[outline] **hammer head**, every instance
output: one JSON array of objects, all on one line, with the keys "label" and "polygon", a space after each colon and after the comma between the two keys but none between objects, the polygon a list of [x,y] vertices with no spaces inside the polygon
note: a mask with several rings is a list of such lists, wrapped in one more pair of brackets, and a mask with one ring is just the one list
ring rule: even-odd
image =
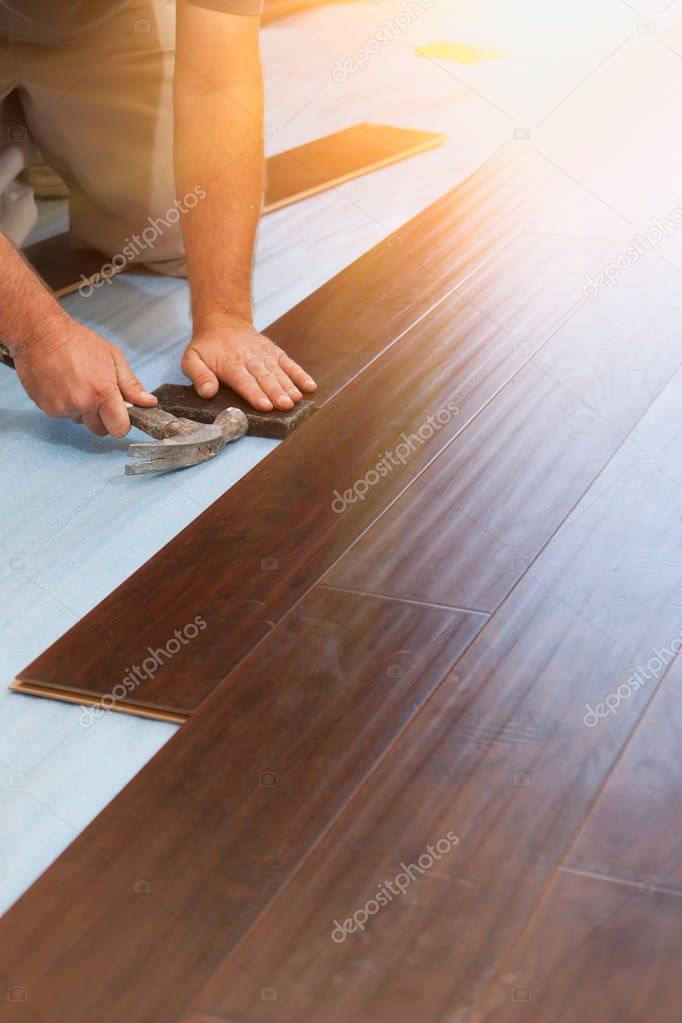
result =
[{"label": "hammer head", "polygon": [[178,419],[175,434],[164,439],[148,442],[130,444],[128,451],[129,457],[141,460],[135,464],[125,464],[125,475],[134,475],[164,473],[192,466],[213,458],[229,443],[240,438],[247,432],[248,422],[243,412],[235,408],[228,408],[218,416],[212,424],[200,424],[190,420]]}]

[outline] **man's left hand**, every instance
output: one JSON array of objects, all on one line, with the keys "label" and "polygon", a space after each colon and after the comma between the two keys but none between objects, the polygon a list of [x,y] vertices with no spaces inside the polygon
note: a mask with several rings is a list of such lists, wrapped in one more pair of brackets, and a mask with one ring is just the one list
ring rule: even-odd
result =
[{"label": "man's left hand", "polygon": [[291,409],[307,393],[315,392],[316,385],[312,378],[278,346],[257,331],[249,321],[236,316],[223,318],[219,323],[196,329],[181,363],[182,370],[191,380],[200,397],[211,398],[216,394],[220,383],[230,386],[256,409],[268,411],[274,408],[282,410]]}]

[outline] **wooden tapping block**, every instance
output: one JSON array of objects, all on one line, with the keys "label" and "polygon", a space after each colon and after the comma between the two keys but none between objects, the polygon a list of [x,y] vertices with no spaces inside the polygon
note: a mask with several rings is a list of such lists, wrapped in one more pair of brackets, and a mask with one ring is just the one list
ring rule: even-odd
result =
[{"label": "wooden tapping block", "polygon": [[245,413],[248,421],[248,434],[275,439],[283,439],[290,435],[299,425],[310,417],[316,409],[314,402],[304,399],[290,410],[274,410],[267,412],[254,409],[248,402],[228,387],[222,387],[213,399],[200,398],[192,386],[163,384],[153,392],[159,401],[159,407],[175,416],[193,420],[199,423],[213,423],[218,415],[230,407],[239,409]]},{"label": "wooden tapping block", "polygon": [[[263,213],[267,214],[364,175],[442,145],[447,136],[435,133],[371,123],[359,123],[348,128],[275,155],[267,159],[267,185]],[[23,250],[25,257],[57,297],[77,291],[81,286],[110,280],[119,270],[110,266],[111,255],[77,247],[66,232],[30,245]],[[142,271],[142,264],[128,263],[119,269]]]}]

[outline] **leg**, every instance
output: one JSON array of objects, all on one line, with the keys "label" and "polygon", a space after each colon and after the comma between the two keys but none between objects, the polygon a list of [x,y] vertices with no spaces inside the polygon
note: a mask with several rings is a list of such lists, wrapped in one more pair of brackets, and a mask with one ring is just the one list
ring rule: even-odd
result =
[{"label": "leg", "polygon": [[166,273],[181,273],[185,262],[179,222],[167,220],[170,209],[176,214],[172,150],[172,91],[175,3],[162,0],[133,0],[98,29],[69,44],[59,46],[15,45],[22,99],[30,131],[49,163],[62,174],[70,189],[71,232],[75,240],[125,262],[140,262]]},{"label": "leg", "polygon": [[0,229],[17,247],[22,244],[36,223],[38,214],[32,191],[29,186],[17,180],[17,176],[27,167],[35,150],[29,135],[20,99],[15,89],[16,81],[11,45],[8,39],[0,37]]}]

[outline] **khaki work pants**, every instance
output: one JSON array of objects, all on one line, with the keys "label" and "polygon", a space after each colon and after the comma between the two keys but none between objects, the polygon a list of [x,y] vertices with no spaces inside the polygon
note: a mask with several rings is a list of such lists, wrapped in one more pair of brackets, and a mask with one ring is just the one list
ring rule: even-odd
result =
[{"label": "khaki work pants", "polygon": [[58,45],[27,44],[0,35],[0,227],[19,246],[37,221],[37,211],[31,188],[16,177],[30,161],[36,146],[70,186],[70,230],[76,242],[102,251],[110,258],[123,251],[128,241],[149,227],[150,217],[157,225],[153,242],[140,254],[139,261],[165,274],[184,273],[184,253],[179,222],[163,224],[175,198],[172,151],[172,83],[174,63],[175,3],[164,0],[133,0],[99,27],[70,43]]}]

